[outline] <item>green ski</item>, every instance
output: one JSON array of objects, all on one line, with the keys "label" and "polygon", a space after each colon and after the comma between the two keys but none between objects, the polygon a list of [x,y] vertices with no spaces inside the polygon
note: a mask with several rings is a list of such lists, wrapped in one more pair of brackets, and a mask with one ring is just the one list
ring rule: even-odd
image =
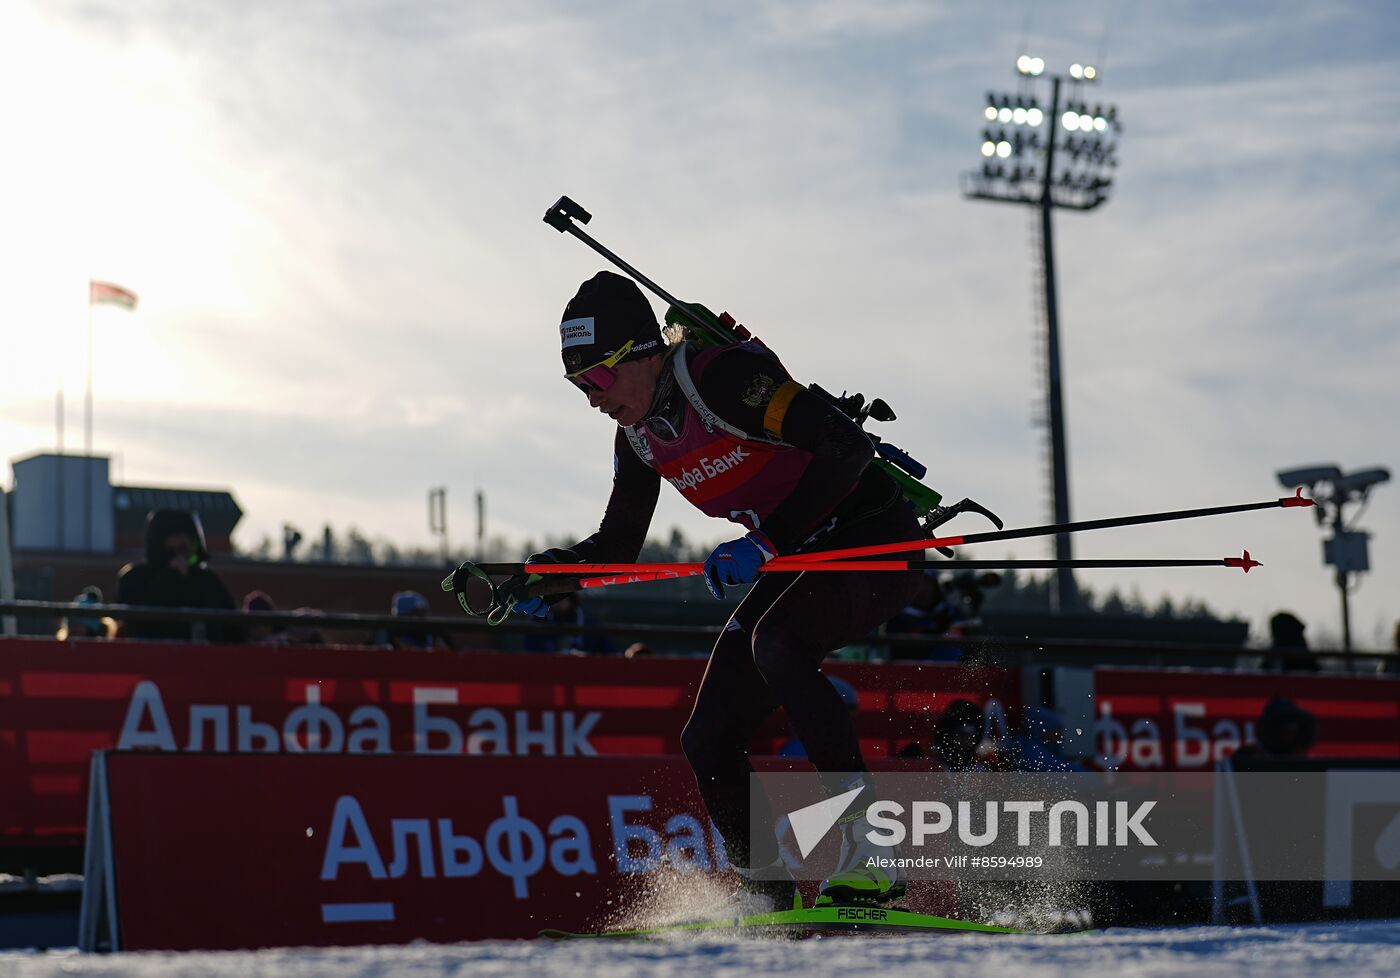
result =
[{"label": "green ski", "polygon": [[643,928],[612,930],[588,933],[576,933],[555,929],[541,930],[540,936],[553,939],[610,938],[637,938],[708,931],[825,930],[882,930],[964,932],[1007,934],[1028,934],[1036,932],[943,917],[892,908],[836,905],[756,914],[747,916],[676,923]]}]

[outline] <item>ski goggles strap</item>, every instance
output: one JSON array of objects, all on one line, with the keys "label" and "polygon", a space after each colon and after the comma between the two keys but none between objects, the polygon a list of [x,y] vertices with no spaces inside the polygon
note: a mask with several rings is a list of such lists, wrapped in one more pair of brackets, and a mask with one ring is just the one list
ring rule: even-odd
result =
[{"label": "ski goggles strap", "polygon": [[628,340],[611,356],[598,363],[573,373],[565,374],[569,380],[586,393],[605,391],[615,383],[617,376],[616,367],[632,349],[635,340]]}]

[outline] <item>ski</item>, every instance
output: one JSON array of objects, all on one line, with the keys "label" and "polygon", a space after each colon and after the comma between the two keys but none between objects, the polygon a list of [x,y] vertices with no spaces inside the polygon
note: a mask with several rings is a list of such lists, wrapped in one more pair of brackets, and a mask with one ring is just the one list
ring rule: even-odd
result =
[{"label": "ski", "polygon": [[834,930],[891,930],[992,933],[999,934],[1031,934],[1037,932],[925,914],[894,908],[836,905],[667,924],[650,927],[578,933],[555,929],[540,930],[540,937],[558,940],[575,939],[613,939],[640,938],[707,931]]}]

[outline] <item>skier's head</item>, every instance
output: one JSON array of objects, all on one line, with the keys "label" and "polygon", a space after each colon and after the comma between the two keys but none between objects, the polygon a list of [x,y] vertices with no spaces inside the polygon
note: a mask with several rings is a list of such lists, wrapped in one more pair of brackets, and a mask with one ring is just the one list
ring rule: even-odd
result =
[{"label": "skier's head", "polygon": [[[629,362],[663,353],[663,343],[660,329],[652,307],[638,286],[630,279],[608,271],[601,271],[581,285],[564,310],[561,325],[561,351],[566,374],[575,375],[594,365],[622,354],[618,362]],[[623,347],[630,342],[631,346],[624,352]]]},{"label": "skier's head", "polygon": [[582,284],[565,309],[560,327],[561,351],[567,377],[589,397],[589,403],[624,426],[638,423],[650,407],[660,369],[659,355],[665,352],[660,329],[649,302],[634,281],[604,270]]}]

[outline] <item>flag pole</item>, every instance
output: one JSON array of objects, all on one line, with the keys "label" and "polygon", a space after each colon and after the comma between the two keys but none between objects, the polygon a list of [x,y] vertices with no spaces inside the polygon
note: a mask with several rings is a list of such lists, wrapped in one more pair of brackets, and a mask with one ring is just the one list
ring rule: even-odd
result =
[{"label": "flag pole", "polygon": [[84,487],[84,537],[86,549],[92,551],[92,525],[91,472],[93,405],[93,315],[92,288],[90,279],[87,319],[87,358],[84,415],[84,454],[88,461],[84,463],[83,483]]},{"label": "flag pole", "polygon": [[90,288],[87,319],[87,355],[85,394],[84,455],[90,457],[92,453],[93,386],[93,305],[91,299],[91,285]]},{"label": "flag pole", "polygon": [[60,352],[60,366],[56,398],[57,471],[55,480],[57,493],[56,522],[57,549],[63,549],[64,529],[64,509],[66,504],[64,478],[64,424],[65,420],[63,354]]}]

